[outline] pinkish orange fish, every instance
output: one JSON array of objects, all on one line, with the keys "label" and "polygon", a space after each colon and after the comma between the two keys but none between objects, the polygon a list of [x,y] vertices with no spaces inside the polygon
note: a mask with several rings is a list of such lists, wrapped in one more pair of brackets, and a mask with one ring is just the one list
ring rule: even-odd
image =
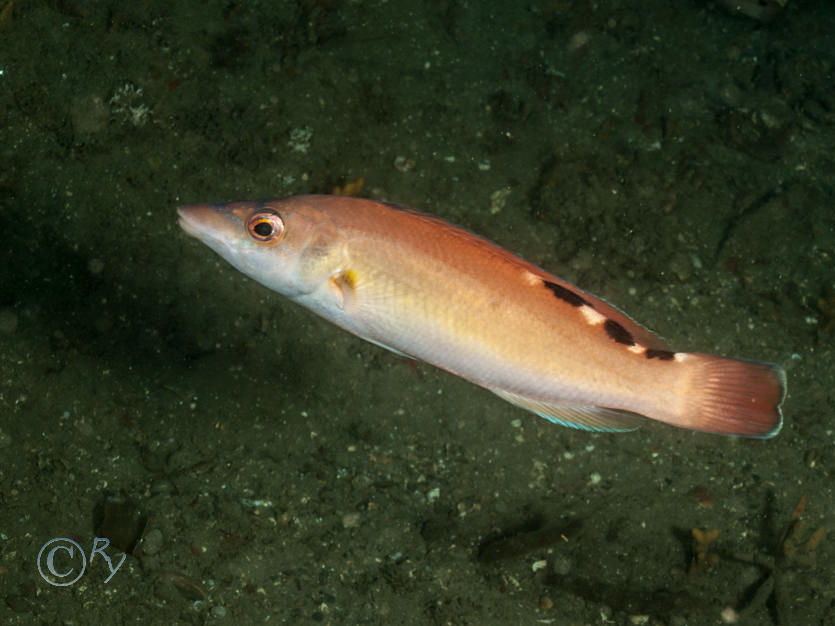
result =
[{"label": "pinkish orange fish", "polygon": [[485,388],[504,399],[555,423],[591,430],[616,431],[635,429],[644,417],[691,430],[751,437],[773,437],[782,424],[780,408],[786,389],[784,370],[773,364],[670,350],[659,338],[610,305],[480,237],[433,216],[396,205],[359,198],[314,195],[222,204],[197,204],[179,207],[180,224],[185,232],[201,240],[240,271],[357,336],[395,352],[430,363]]}]

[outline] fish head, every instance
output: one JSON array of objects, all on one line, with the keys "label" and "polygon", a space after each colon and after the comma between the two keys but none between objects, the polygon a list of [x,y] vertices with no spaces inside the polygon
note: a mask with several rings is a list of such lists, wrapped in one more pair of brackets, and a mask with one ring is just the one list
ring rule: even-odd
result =
[{"label": "fish head", "polygon": [[334,227],[326,214],[296,198],[287,198],[241,202],[196,204],[178,206],[179,223],[184,231],[204,243],[237,269],[258,282],[290,298],[303,296],[319,289],[340,266],[342,253]]}]

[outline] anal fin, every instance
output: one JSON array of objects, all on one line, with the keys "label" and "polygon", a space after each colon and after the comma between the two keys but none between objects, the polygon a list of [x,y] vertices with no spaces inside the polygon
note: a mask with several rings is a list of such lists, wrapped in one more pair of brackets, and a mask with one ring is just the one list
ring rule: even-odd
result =
[{"label": "anal fin", "polygon": [[532,399],[507,391],[496,389],[489,389],[503,399],[519,407],[534,413],[547,420],[564,426],[591,431],[619,432],[629,431],[637,429],[645,418],[637,414],[616,409],[594,406],[553,405]]}]

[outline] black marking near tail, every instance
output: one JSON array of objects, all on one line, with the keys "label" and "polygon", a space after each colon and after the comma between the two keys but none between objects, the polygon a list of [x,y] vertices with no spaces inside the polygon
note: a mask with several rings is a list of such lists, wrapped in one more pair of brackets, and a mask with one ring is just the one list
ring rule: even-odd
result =
[{"label": "black marking near tail", "polygon": [[543,281],[545,286],[558,298],[564,301],[574,307],[587,306],[594,309],[593,305],[578,294],[563,286],[558,284],[546,281]]},{"label": "black marking near tail", "polygon": [[[582,311],[588,324],[596,327],[602,325],[604,331],[611,340],[632,349],[633,352],[644,355],[646,359],[657,359],[663,361],[674,360],[676,353],[667,349],[663,342],[656,337],[650,332],[636,324],[623,314],[604,302],[595,304],[594,299],[584,297],[570,288],[558,283],[543,280],[542,284],[558,299],[576,308],[588,307],[593,313]],[[625,318],[625,323],[634,325],[638,338],[622,323],[611,317],[612,316]],[[611,313],[606,309],[613,309]]]},{"label": "black marking near tail", "polygon": [[634,346],[636,342],[630,332],[619,323],[608,318],[604,324],[604,329],[607,335],[616,342],[628,346]]},{"label": "black marking near tail", "polygon": [[675,353],[671,351],[666,350],[654,349],[646,349],[645,355],[647,359],[658,359],[663,361],[672,360],[675,358]]}]

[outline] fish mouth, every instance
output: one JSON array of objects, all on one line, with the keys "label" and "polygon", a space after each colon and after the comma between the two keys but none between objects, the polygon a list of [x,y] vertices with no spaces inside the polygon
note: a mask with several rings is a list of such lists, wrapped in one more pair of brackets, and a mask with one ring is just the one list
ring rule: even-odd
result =
[{"label": "fish mouth", "polygon": [[199,212],[195,209],[201,205],[185,205],[177,207],[177,210],[179,218],[178,222],[183,231],[188,235],[199,239],[203,233],[199,226],[199,220],[196,215]]},{"label": "fish mouth", "polygon": [[240,238],[240,219],[231,212],[226,209],[226,205],[206,204],[191,204],[178,206],[179,225],[186,234],[197,239],[225,258],[229,258],[234,252]]}]

